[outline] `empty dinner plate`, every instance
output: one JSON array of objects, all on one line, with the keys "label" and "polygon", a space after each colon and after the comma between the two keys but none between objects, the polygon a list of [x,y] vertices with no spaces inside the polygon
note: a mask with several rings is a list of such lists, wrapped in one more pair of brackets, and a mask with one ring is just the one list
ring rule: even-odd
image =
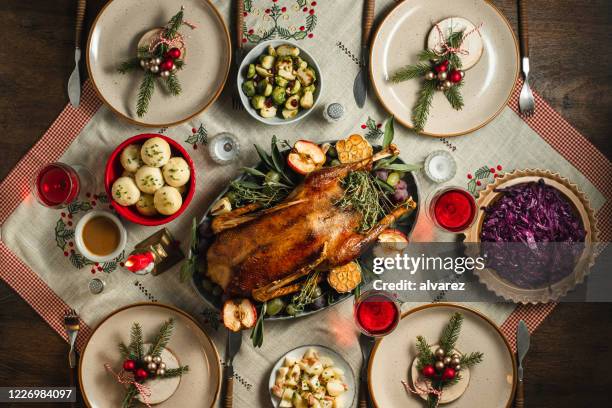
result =
[{"label": "empty dinner plate", "polygon": [[[115,113],[133,123],[145,126],[160,127],[173,125],[187,120],[203,111],[217,99],[226,81],[231,61],[231,44],[228,30],[219,12],[208,0],[110,0],[96,17],[89,34],[86,56],[88,71],[94,87],[101,98]],[[194,26],[194,30],[184,25],[180,30],[185,39],[186,47],[184,58],[185,66],[176,73],[183,89],[178,97],[168,94],[160,83],[156,83],[156,87],[147,112],[141,118],[136,115],[136,103],[143,72],[140,68],[122,75],[117,69],[121,62],[136,57],[139,40],[151,29],[164,26],[184,5],[184,19]]]},{"label": "empty dinner plate", "polygon": [[492,3],[482,0],[406,0],[397,4],[382,21],[373,39],[370,57],[370,71],[373,87],[378,98],[387,111],[395,116],[397,121],[408,127],[413,128],[412,111],[422,85],[422,79],[414,79],[399,83],[392,83],[389,79],[399,68],[418,63],[417,54],[426,48],[429,34],[435,24],[450,17],[461,17],[480,27],[484,49],[477,64],[465,72],[464,84],[461,88],[465,106],[459,111],[453,109],[442,92],[435,93],[427,122],[421,134],[433,136],[457,136],[477,130],[493,119],[506,105],[517,80],[519,67],[519,53],[516,38],[507,20]]},{"label": "empty dinner plate", "polygon": [[129,344],[131,327],[136,322],[142,326],[144,343],[151,343],[159,331],[160,326],[170,318],[174,318],[174,327],[170,341],[167,347],[181,365],[189,365],[189,371],[181,376],[178,387],[172,396],[155,407],[180,407],[184,408],[195,407],[213,407],[218,399],[221,386],[221,369],[219,356],[211,339],[190,316],[176,308],[156,303],[140,303],[117,310],[104,319],[95,329],[82,353],[79,369],[79,381],[84,401],[91,408],[120,407],[126,391],[125,386],[118,383],[115,377],[104,368],[107,362],[115,372],[119,372],[123,362],[118,347],[119,343]]}]

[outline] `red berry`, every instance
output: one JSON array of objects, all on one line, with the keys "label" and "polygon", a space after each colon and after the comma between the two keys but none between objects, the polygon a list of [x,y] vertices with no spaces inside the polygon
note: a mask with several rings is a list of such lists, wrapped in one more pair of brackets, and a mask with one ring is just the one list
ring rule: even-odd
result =
[{"label": "red berry", "polygon": [[160,69],[163,71],[171,71],[174,64],[173,60],[170,58],[168,58],[164,60],[163,61],[160,65]]},{"label": "red berry", "polygon": [[311,14],[309,15],[314,15],[315,14],[315,10],[313,9],[311,9],[309,13]]},{"label": "red berry", "polygon": [[303,9],[304,12],[307,12],[308,10],[307,6],[306,8],[305,6]]},{"label": "red berry", "polygon": [[490,169],[490,173],[495,173],[496,172],[495,168],[491,167]]},{"label": "red berry", "polygon": [[270,12],[270,9],[266,9],[265,12],[267,14],[271,13]]},{"label": "red berry", "polygon": [[124,361],[123,365],[123,369],[126,371],[132,371],[136,368],[136,364],[134,360],[128,359]]},{"label": "red berry", "polygon": [[457,83],[461,82],[462,79],[461,74],[458,70],[453,70],[455,69],[451,70],[448,76],[448,79],[453,83]]},{"label": "red berry", "polygon": [[248,15],[248,12],[244,12],[243,15],[245,17],[249,16]]},{"label": "red berry", "polygon": [[61,215],[63,217],[67,216],[66,215],[66,213],[62,212]]},{"label": "red berry", "polygon": [[426,377],[430,377],[434,376],[435,372],[435,370],[433,366],[431,365],[426,365],[422,370],[422,374]]},{"label": "red berry", "polygon": [[196,128],[192,128],[192,133],[196,133],[197,131],[197,129]]},{"label": "red berry", "polygon": [[366,129],[367,125],[366,127],[366,124],[362,124],[361,127],[362,129]]},{"label": "red berry", "polygon": [[247,38],[243,38],[242,41],[244,43],[248,42],[247,41]]},{"label": "red berry", "polygon": [[281,9],[281,13],[282,11],[283,13],[287,11],[287,8],[286,7],[282,7]]},{"label": "red berry", "polygon": [[254,29],[249,29],[248,32],[249,34],[253,34],[254,33]]},{"label": "red berry", "polygon": [[497,174],[494,174],[494,178],[498,178],[499,174],[495,173]]},{"label": "red berry", "polygon": [[74,243],[73,242],[69,242],[69,246],[72,247],[74,246]]},{"label": "red berry", "polygon": [[434,70],[436,73],[445,72],[447,71],[447,66],[442,64],[439,64],[434,66]]},{"label": "red berry", "polygon": [[497,165],[497,170],[501,171],[502,170],[502,166],[501,165]]},{"label": "red berry", "polygon": [[134,376],[137,381],[140,381],[145,379],[149,376],[148,375],[147,371],[141,368],[139,368],[134,372]]},{"label": "red berry", "polygon": [[300,31],[304,31],[305,29],[305,27],[304,26],[300,26],[299,29]]},{"label": "red berry", "polygon": [[67,256],[70,254],[66,251],[64,251],[64,256],[68,257]]},{"label": "red berry", "polygon": [[309,33],[308,36],[308,38],[313,38],[314,36],[314,34],[313,33]]},{"label": "red berry", "polygon": [[315,2],[314,0],[311,4],[312,7],[316,6],[317,4],[316,0]]},{"label": "red berry", "polygon": [[476,182],[477,186],[481,186],[481,181],[479,180],[477,181]]},{"label": "red berry", "polygon": [[468,179],[472,179],[474,177],[469,173],[468,172],[467,177]]},{"label": "red berry", "polygon": [[448,367],[443,371],[442,378],[444,380],[449,380],[454,378],[456,374],[455,370],[452,368]]}]

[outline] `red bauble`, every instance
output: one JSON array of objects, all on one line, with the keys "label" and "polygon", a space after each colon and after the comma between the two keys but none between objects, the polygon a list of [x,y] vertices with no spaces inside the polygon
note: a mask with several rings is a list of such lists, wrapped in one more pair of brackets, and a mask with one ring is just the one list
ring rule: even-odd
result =
[{"label": "red bauble", "polygon": [[426,377],[433,377],[435,373],[435,370],[433,366],[431,365],[425,365],[422,370],[422,374]]},{"label": "red bauble", "polygon": [[449,66],[450,62],[449,60],[445,60],[440,64],[443,65],[447,67]]},{"label": "red bauble", "polygon": [[452,69],[448,75],[448,80],[449,80],[453,83],[457,83],[461,82],[462,78],[461,74],[458,70]]},{"label": "red bauble", "polygon": [[434,66],[434,71],[437,73],[444,72],[448,71],[447,70],[448,65],[446,65],[443,63],[439,64]]},{"label": "red bauble", "polygon": [[148,372],[145,370],[141,368],[139,368],[134,372],[134,376],[137,381],[140,381],[146,379],[148,376]]},{"label": "red bauble", "polygon": [[443,371],[442,375],[442,379],[445,380],[449,380],[454,378],[456,374],[455,370],[452,368],[448,367]]},{"label": "red bauble", "polygon": [[135,361],[130,359],[126,359],[123,363],[123,369],[126,371],[133,371],[136,367],[136,365]]},{"label": "red bauble", "polygon": [[164,60],[163,61],[160,65],[161,72],[162,71],[168,71],[172,70],[174,63],[172,59],[169,58]]},{"label": "red bauble", "polygon": [[181,53],[180,49],[176,48],[173,48],[171,49],[165,53],[164,57],[173,59],[177,59],[180,58],[181,54]]}]

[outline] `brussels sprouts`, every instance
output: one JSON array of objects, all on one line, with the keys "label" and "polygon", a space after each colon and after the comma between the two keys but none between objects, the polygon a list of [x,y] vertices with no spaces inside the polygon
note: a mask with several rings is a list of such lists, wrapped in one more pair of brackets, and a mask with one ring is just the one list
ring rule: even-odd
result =
[{"label": "brussels sprouts", "polygon": [[289,110],[297,110],[299,105],[299,97],[298,95],[294,95],[287,99],[287,100],[285,104],[285,108]]},{"label": "brussels sprouts", "polygon": [[271,56],[276,57],[277,55],[275,48],[271,45],[269,45],[267,49],[267,53]]},{"label": "brussels sprouts", "polygon": [[282,105],[286,100],[286,89],[282,87],[278,86],[273,89],[272,93],[272,97],[273,101],[276,105]]},{"label": "brussels sprouts", "polygon": [[273,56],[269,55],[261,55],[259,59],[261,64],[263,68],[267,69],[271,69],[273,67],[275,59]]},{"label": "brussels sprouts", "polygon": [[316,91],[316,86],[313,84],[310,85],[303,88],[303,92],[312,92],[314,95],[315,89]]},{"label": "brussels sprouts", "polygon": [[296,117],[298,113],[298,111],[297,109],[291,110],[287,109],[283,109],[282,111],[282,115],[284,119],[290,119]]},{"label": "brussels sprouts", "polygon": [[293,80],[288,88],[288,90],[291,95],[295,95],[296,94],[300,91],[301,87],[301,85],[299,81],[295,80],[294,81]]},{"label": "brussels sprouts", "polygon": [[276,50],[277,55],[280,56],[292,56],[296,57],[299,55],[300,51],[298,48],[290,45],[280,45]]},{"label": "brussels sprouts", "polygon": [[257,88],[257,93],[264,96],[270,96],[272,92],[273,88],[271,84],[265,79],[263,79],[258,83]]},{"label": "brussels sprouts", "polygon": [[301,99],[300,100],[300,106],[305,109],[309,109],[313,107],[314,101],[313,93],[311,92],[305,92]]},{"label": "brussels sprouts", "polygon": [[275,116],[277,111],[277,109],[274,105],[267,106],[264,104],[260,111],[260,115],[265,118],[270,118]]},{"label": "brussels sprouts", "polygon": [[316,75],[313,69],[309,67],[305,68],[301,68],[297,70],[297,76],[302,85],[307,86],[312,84],[316,79]]},{"label": "brussels sprouts", "polygon": [[256,65],[255,68],[257,74],[263,77],[271,77],[273,76],[271,72],[263,67],[264,66]]},{"label": "brussels sprouts", "polygon": [[254,96],[256,92],[255,85],[253,80],[249,80],[245,82],[244,82],[242,86],[242,89],[245,94],[249,97],[250,97]]},{"label": "brussels sprouts", "polygon": [[254,77],[256,73],[255,66],[254,64],[249,64],[247,72],[247,78],[250,79]]},{"label": "brussels sprouts", "polygon": [[262,109],[264,106],[265,101],[265,97],[262,95],[254,95],[251,100],[251,104],[254,109]]},{"label": "brussels sprouts", "polygon": [[275,80],[275,84],[281,87],[287,87],[289,83],[290,82],[286,79],[277,75],[274,79]]},{"label": "brussels sprouts", "polygon": [[291,58],[289,57],[278,57],[276,61],[276,70],[279,71],[285,71],[292,72],[293,70],[293,63]]},{"label": "brussels sprouts", "polygon": [[294,64],[294,67],[296,70],[300,68],[306,68],[308,65],[308,63],[299,57],[295,57],[293,60]]}]

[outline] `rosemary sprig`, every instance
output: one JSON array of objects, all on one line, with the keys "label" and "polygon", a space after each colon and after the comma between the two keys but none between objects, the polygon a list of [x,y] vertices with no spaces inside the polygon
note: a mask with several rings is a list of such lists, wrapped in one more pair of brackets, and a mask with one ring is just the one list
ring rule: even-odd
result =
[{"label": "rosemary sprig", "polygon": [[233,203],[237,208],[250,203],[259,203],[264,207],[268,207],[280,201],[288,196],[290,192],[290,189],[279,183],[268,183],[264,185],[259,185],[250,181],[240,180],[230,182],[230,190]]},{"label": "rosemary sprig", "polygon": [[304,307],[314,302],[315,298],[316,290],[320,273],[320,271],[316,270],[308,276],[305,281],[301,289],[297,294],[292,297],[292,303],[295,307],[296,311],[300,312],[304,310]]},{"label": "rosemary sprig", "polygon": [[147,112],[149,104],[153,94],[155,83],[155,76],[152,72],[148,70],[144,72],[144,76],[139,89],[137,100],[137,114],[140,118]]},{"label": "rosemary sprig", "polygon": [[436,85],[434,81],[425,81],[419,95],[417,102],[413,109],[413,113],[412,118],[414,125],[414,129],[416,132],[420,132],[424,129],[431,107],[433,99],[434,94],[436,90]]}]

